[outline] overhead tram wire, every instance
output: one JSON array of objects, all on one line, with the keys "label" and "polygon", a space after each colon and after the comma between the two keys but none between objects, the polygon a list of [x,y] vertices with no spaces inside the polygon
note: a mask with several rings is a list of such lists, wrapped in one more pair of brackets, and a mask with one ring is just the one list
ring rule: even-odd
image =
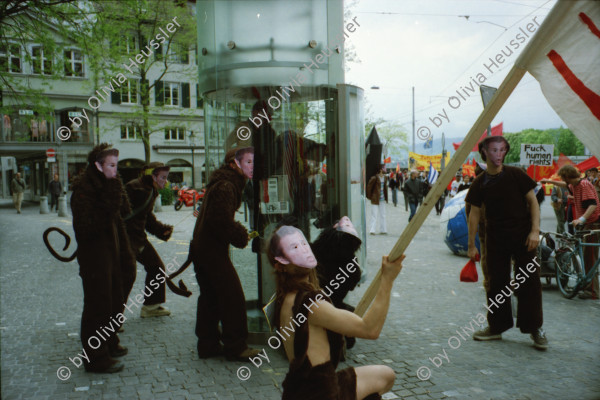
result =
[{"label": "overhead tram wire", "polygon": [[444,93],[448,88],[453,87],[462,76],[486,53],[506,32],[518,24],[525,19],[532,16],[537,10],[551,1],[552,0],[547,0],[546,2],[517,21],[508,27],[508,29],[501,33],[497,38],[493,40],[491,44],[472,61],[467,68],[464,69],[455,80],[441,91],[438,95]]},{"label": "overhead tram wire", "polygon": [[[541,9],[543,5],[539,7],[538,7],[534,5],[527,4],[504,0],[490,0],[492,1],[499,2],[497,3],[510,4],[517,5],[527,7]],[[551,9],[547,8],[542,8],[549,11]],[[545,2],[544,5],[546,4]]]},{"label": "overhead tram wire", "polygon": [[[468,67],[464,69],[454,81],[437,94],[437,96],[441,96],[449,88],[455,85],[458,81],[501,37],[510,29],[528,17],[532,16],[537,11],[553,0],[548,0],[540,6],[526,15],[520,14],[514,16],[521,16],[523,17],[508,27],[508,29],[500,34],[494,41],[471,62]],[[419,15],[417,14],[387,12],[360,12],[363,13],[383,14],[404,15]],[[421,112],[442,103],[435,103],[425,107],[417,109],[416,112]],[[431,16],[449,16],[464,17],[464,15],[436,14],[431,14]],[[471,15],[471,17],[480,17],[486,15]],[[507,16],[505,15],[493,15],[496,16]],[[421,14],[425,16],[430,14]],[[498,71],[499,73],[503,68]],[[403,119],[404,115],[401,116]]]},{"label": "overhead tram wire", "polygon": [[[369,14],[392,15],[415,16],[423,16],[446,17],[465,17],[465,15],[453,14],[441,14],[419,13],[409,13],[395,12],[373,11],[356,11],[357,14]],[[491,15],[487,14],[476,14],[472,15],[469,15],[469,17],[522,17],[524,14],[493,14]],[[528,14],[524,16],[528,16]]]}]

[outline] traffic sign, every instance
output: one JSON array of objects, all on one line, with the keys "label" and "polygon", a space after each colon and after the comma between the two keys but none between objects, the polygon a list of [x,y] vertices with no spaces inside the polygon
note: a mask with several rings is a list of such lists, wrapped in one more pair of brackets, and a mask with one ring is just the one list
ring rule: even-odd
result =
[{"label": "traffic sign", "polygon": [[50,148],[48,150],[47,148],[46,154],[48,158],[54,158],[56,155],[56,151],[54,149]]}]

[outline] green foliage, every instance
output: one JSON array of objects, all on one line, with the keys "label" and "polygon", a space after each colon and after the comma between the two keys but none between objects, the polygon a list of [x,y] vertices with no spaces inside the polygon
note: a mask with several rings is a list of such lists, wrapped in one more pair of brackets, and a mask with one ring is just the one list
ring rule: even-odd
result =
[{"label": "green foliage", "polygon": [[584,155],[584,151],[585,147],[575,136],[571,131],[562,127],[558,137],[557,144],[558,147],[562,153],[568,156],[580,155]]},{"label": "green foliage", "polygon": [[161,204],[164,205],[171,205],[173,204],[174,196],[173,191],[170,187],[166,187],[164,188],[159,190],[159,194],[161,195]]},{"label": "green foliage", "polygon": [[556,156],[562,153],[568,156],[580,155],[584,155],[584,146],[569,129],[561,128],[543,130],[533,129],[527,129],[514,133],[505,133],[504,136],[509,142],[511,149],[506,157],[505,162],[510,163],[518,163],[520,160],[520,154],[521,144],[547,144],[554,145],[554,155]]},{"label": "green foliage", "polygon": [[[69,39],[81,35],[85,24],[80,23],[87,18],[88,11],[84,9],[80,3],[75,0],[33,1],[23,1],[9,0],[0,2],[0,48],[14,51],[18,50],[21,71],[17,73],[11,72],[6,64],[0,66],[0,87],[9,94],[0,108],[0,113],[8,113],[14,108],[25,108],[33,110],[37,119],[53,120],[54,108],[45,94],[52,88],[53,82],[63,78],[64,65],[60,62],[65,48],[74,44]],[[24,60],[29,65],[35,64],[41,66],[41,62],[33,58],[29,48],[32,43],[41,46],[45,60],[53,60],[43,65],[45,75],[38,75],[30,79],[23,79],[23,74],[30,74],[29,70],[24,67]],[[17,64],[10,67],[15,68]]]},{"label": "green foliage", "polygon": [[385,157],[392,155],[399,156],[402,149],[403,150],[408,150],[408,146],[407,142],[408,138],[408,134],[403,125],[395,121],[384,121],[383,123],[376,126],[378,134],[386,152]]},{"label": "green foliage", "polygon": [[[144,147],[145,161],[150,162],[150,134],[163,130],[160,114],[163,107],[151,107],[151,90],[157,85],[162,88],[162,80],[167,72],[174,70],[181,77],[190,78],[196,76],[197,68],[193,62],[180,62],[185,57],[193,58],[196,42],[196,21],[186,0],[164,1],[160,0],[79,1],[75,0],[31,1],[10,0],[0,2],[0,48],[21,47],[21,64],[26,60],[28,65],[36,62],[28,50],[32,43],[42,46],[45,59],[54,60],[51,66],[51,74],[37,75],[32,79],[23,79],[23,74],[29,71],[9,72],[6,64],[0,66],[0,87],[11,94],[10,101],[5,100],[0,112],[19,106],[26,106],[34,111],[37,119],[43,118],[49,121],[53,119],[54,108],[45,94],[51,91],[54,81],[63,79],[66,66],[62,61],[66,48],[79,47],[85,56],[85,65],[92,74],[81,82],[90,93],[112,84],[118,73],[126,76],[130,84],[138,85],[139,105],[128,107],[128,112],[115,114],[118,125],[105,127],[109,130],[118,129],[122,121],[141,126],[141,141]],[[163,34],[167,25],[176,19],[177,26],[174,33]],[[137,62],[131,61],[143,51],[153,54]],[[188,110],[182,109],[180,115],[195,115],[195,106]],[[155,48],[161,46],[160,54]],[[178,64],[178,68],[172,68],[174,64]]]},{"label": "green foliage", "polygon": [[[151,89],[162,92],[164,75],[176,64],[184,67],[176,71],[189,79],[198,73],[193,63],[181,64],[177,60],[184,56],[194,57],[188,52],[195,49],[196,39],[196,23],[186,1],[132,0],[122,0],[118,2],[92,2],[97,11],[96,18],[87,35],[80,38],[81,44],[86,50],[90,66],[98,80],[95,84],[97,88],[109,83],[111,79],[121,72],[126,74],[130,82],[139,82],[139,105],[131,106],[127,112],[116,114],[117,120],[124,121],[141,127],[141,137],[144,150],[145,161],[150,163],[150,135],[164,129],[160,116],[162,104],[151,107]],[[176,19],[178,24],[174,33],[164,34],[165,27]],[[182,109],[180,115],[193,114],[194,106],[188,111]],[[142,64],[131,61],[142,53]],[[159,71],[158,77],[152,74],[151,69]],[[114,129],[118,126],[108,126],[107,129]],[[152,53],[148,58],[142,52],[146,54]]]}]

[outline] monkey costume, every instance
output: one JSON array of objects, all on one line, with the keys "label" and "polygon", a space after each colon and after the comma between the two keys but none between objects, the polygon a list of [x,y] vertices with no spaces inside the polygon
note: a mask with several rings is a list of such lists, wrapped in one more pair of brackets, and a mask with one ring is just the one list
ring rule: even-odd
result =
[{"label": "monkey costume", "polygon": [[[196,330],[198,341],[197,347],[199,356],[205,358],[218,355],[223,351],[228,358],[233,359],[247,349],[248,328],[244,293],[237,273],[229,258],[229,245],[244,249],[248,242],[248,233],[245,227],[234,219],[235,213],[241,204],[242,191],[246,183],[246,177],[234,164],[235,150],[230,150],[226,155],[224,164],[211,174],[199,215],[194,229],[190,252],[201,293],[198,299]],[[219,321],[222,325],[222,333],[218,329]],[[220,340],[224,343],[221,351]]]},{"label": "monkey costume", "polygon": [[[146,274],[144,294],[144,306],[158,305],[165,302],[165,280],[159,283],[158,275],[162,275],[161,268],[164,272],[164,264],[154,248],[147,238],[146,231],[160,239],[166,241],[170,238],[170,233],[173,227],[159,222],[153,213],[154,202],[158,196],[158,191],[155,187],[152,175],[146,174],[127,183],[125,187],[133,209],[139,211],[131,219],[127,220],[126,225],[132,248],[138,262],[145,266]],[[150,170],[167,170],[170,168],[161,163],[149,163]],[[124,294],[128,296],[135,279],[135,274],[132,280],[126,283],[128,288]]]},{"label": "monkey costume", "polygon": [[130,206],[120,178],[108,179],[97,168],[95,164],[99,155],[111,147],[107,144],[99,144],[88,155],[88,165],[84,172],[75,179],[71,201],[71,206],[73,217],[73,227],[78,246],[77,255],[83,287],[84,301],[81,325],[81,339],[87,359],[84,364],[86,371],[107,372],[118,362],[112,357],[122,355],[127,351],[119,345],[119,339],[116,332],[120,327],[114,316],[123,311],[123,273],[130,273],[135,270],[135,260],[132,253],[122,216],[130,214]]}]

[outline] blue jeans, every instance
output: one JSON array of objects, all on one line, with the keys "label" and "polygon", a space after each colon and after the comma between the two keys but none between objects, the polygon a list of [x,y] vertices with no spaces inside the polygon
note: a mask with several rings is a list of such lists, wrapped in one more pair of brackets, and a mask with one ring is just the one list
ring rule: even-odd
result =
[{"label": "blue jeans", "polygon": [[397,189],[395,188],[393,189],[392,190],[392,197],[393,203],[396,208],[397,204]]},{"label": "blue jeans", "polygon": [[414,216],[416,212],[418,205],[418,203],[409,202],[410,212],[409,219],[409,223]]}]

